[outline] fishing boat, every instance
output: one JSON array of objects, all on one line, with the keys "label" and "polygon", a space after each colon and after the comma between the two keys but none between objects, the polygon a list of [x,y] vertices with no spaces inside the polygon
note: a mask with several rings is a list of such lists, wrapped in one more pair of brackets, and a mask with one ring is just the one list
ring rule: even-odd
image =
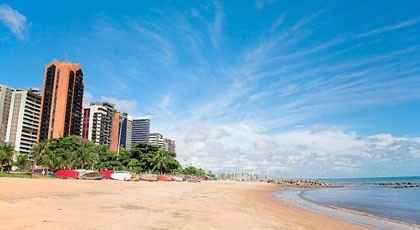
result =
[{"label": "fishing boat", "polygon": [[112,173],[110,177],[115,180],[126,181],[127,181],[131,180],[132,176],[130,173],[131,172],[123,171],[116,171]]},{"label": "fishing boat", "polygon": [[160,175],[159,177],[159,181],[172,181],[172,177],[167,175]]},{"label": "fishing boat", "polygon": [[99,171],[101,175],[103,178],[104,179],[112,179],[111,176],[114,171],[111,169],[102,169]]},{"label": "fishing boat", "polygon": [[199,177],[193,176],[187,176],[186,179],[187,182],[197,183],[201,181]]},{"label": "fishing boat", "polygon": [[80,179],[89,180],[101,180],[103,178],[99,172],[93,171],[89,171],[84,173],[79,176]]},{"label": "fishing boat", "polygon": [[181,182],[185,181],[185,178],[182,176],[172,176],[172,180],[177,182]]},{"label": "fishing boat", "polygon": [[62,169],[58,170],[54,173],[55,177],[65,179],[78,179],[79,177],[79,172],[75,170],[69,169]]},{"label": "fishing boat", "polygon": [[156,175],[152,174],[142,174],[144,175],[140,175],[140,180],[144,181],[155,182],[153,181],[158,181],[159,179],[160,178]]}]

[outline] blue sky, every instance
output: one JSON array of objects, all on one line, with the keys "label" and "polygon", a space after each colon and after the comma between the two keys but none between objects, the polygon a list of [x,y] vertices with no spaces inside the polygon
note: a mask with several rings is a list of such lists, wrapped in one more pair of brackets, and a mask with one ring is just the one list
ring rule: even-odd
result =
[{"label": "blue sky", "polygon": [[176,139],[179,158],[183,163],[190,163],[214,170],[226,170],[242,168],[283,176],[337,177],[420,175],[420,25],[420,3],[413,1],[396,2],[388,1],[292,1],[270,0],[230,1],[122,1],[117,4],[104,1],[62,1],[59,5],[51,1],[35,1],[13,0],[0,4],[0,51],[1,83],[16,87],[37,87],[41,85],[44,65],[54,59],[80,62],[84,70],[86,89],[85,101],[106,100],[114,103],[133,117],[148,116],[152,118],[152,129]]}]

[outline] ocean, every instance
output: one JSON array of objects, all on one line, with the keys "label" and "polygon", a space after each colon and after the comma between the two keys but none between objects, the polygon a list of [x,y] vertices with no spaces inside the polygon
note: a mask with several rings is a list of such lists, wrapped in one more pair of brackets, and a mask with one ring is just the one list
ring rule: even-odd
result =
[{"label": "ocean", "polygon": [[[414,184],[420,184],[420,177],[390,177],[388,178],[363,178],[341,179],[324,179],[324,181],[338,185],[343,187],[332,188],[312,189],[291,189],[277,194],[278,196],[295,202],[304,207],[321,212],[326,212],[336,217],[346,219],[354,223],[366,225],[379,229],[401,229],[401,225],[397,223],[403,223],[414,227],[408,229],[417,229],[420,225],[420,187],[404,188],[397,188],[385,185],[393,184],[402,182]],[[351,211],[355,212],[349,213],[344,210]],[[378,217],[380,218],[371,218],[368,216]],[[389,220],[391,221],[383,221],[379,219]],[[388,223],[390,222],[396,223],[395,225]]]}]

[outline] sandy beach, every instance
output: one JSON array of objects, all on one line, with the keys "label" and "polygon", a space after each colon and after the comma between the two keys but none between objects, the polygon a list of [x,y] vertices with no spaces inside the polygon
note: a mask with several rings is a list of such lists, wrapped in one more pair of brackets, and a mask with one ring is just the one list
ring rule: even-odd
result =
[{"label": "sandy beach", "polygon": [[276,185],[261,183],[214,182],[188,183],[164,182],[149,183],[145,182],[92,181],[47,179],[28,179],[0,178],[0,210],[1,216],[0,229],[101,229],[148,229],[152,230],[175,229],[198,229],[202,230],[211,229],[327,229],[362,229],[361,227],[343,222],[318,213],[313,213],[273,199],[272,192],[280,188]]}]

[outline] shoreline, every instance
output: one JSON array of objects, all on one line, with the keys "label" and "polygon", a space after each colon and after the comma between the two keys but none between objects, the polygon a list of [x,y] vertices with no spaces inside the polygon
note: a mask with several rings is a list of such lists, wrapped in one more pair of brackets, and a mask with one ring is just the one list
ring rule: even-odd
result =
[{"label": "shoreline", "polygon": [[382,220],[388,223],[396,224],[406,226],[410,228],[419,229],[420,229],[420,225],[415,224],[402,221],[403,220],[398,220],[384,217],[360,210],[347,208],[330,205],[323,204],[315,201],[313,201],[305,197],[304,197],[303,193],[306,191],[301,191],[303,192],[299,193],[300,198],[308,202],[321,206],[335,210],[338,210],[351,213],[356,215],[369,217],[370,218]]},{"label": "shoreline", "polygon": [[318,213],[322,213],[339,220],[346,221],[347,223],[359,225],[365,227],[377,229],[397,229],[406,230],[420,229],[420,226],[415,224],[409,223],[402,221],[388,218],[380,216],[370,213],[354,209],[345,208],[331,205],[328,205],[313,201],[305,197],[304,197],[303,193],[310,189],[306,188],[298,188],[284,187],[279,190],[274,192],[272,196],[276,199],[291,203],[291,204],[303,209]]},{"label": "shoreline", "polygon": [[0,178],[0,211],[2,215],[2,223],[0,229],[29,229],[33,230],[40,229],[144,229],[148,230],[165,229],[203,230],[212,229],[258,229],[275,230],[279,229],[318,230],[355,230],[364,228],[317,213],[302,209],[277,200],[271,195],[282,186],[264,183],[249,183],[225,181],[213,181],[197,183],[161,182],[143,182],[97,181],[48,179]]}]

